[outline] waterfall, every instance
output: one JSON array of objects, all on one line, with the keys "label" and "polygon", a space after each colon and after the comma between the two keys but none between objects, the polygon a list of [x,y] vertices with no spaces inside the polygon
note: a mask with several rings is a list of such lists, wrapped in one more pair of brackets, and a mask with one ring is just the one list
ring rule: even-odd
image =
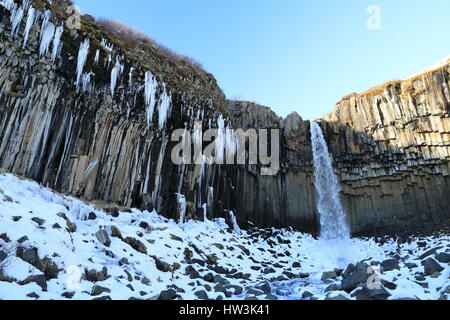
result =
[{"label": "waterfall", "polygon": [[313,153],[315,185],[317,196],[317,205],[320,216],[320,237],[325,240],[345,240],[350,238],[350,230],[346,220],[346,215],[339,197],[340,189],[337,178],[333,170],[332,159],[320,125],[315,122],[311,122],[311,138]]}]

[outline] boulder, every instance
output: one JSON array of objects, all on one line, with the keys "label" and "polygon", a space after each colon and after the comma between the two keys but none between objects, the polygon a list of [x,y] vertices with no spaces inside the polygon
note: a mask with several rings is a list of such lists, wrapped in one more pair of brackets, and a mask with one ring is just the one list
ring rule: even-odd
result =
[{"label": "boulder", "polygon": [[422,262],[423,267],[424,265],[424,270],[425,274],[429,276],[435,274],[436,272],[440,272],[444,270],[444,269],[436,260],[432,258],[429,258]]},{"label": "boulder", "polygon": [[157,257],[156,256],[152,256],[153,260],[154,259],[157,269],[162,272],[172,272],[172,267],[167,263],[161,260]]},{"label": "boulder", "polygon": [[325,300],[333,300],[338,301],[351,300],[351,299],[347,297],[344,293],[339,293],[341,294],[330,294],[326,296]]},{"label": "boulder", "polygon": [[381,265],[381,266],[385,272],[396,270],[398,270],[400,269],[399,265],[399,261],[397,259],[391,258],[393,259],[388,259],[382,262]]},{"label": "boulder", "polygon": [[132,248],[138,252],[143,254],[147,254],[147,249],[146,247],[141,241],[131,237],[126,237],[128,238],[124,239],[124,242],[131,246]]},{"label": "boulder", "polygon": [[342,291],[343,288],[341,283],[334,283],[330,284],[325,290],[325,293],[336,291]]},{"label": "boulder", "polygon": [[321,280],[323,281],[331,279],[336,279],[338,276],[335,271],[327,271],[329,272],[324,272],[322,275]]},{"label": "boulder", "polygon": [[450,263],[450,254],[448,253],[443,252],[438,254],[435,257],[436,260],[441,263]]},{"label": "boulder", "polygon": [[365,263],[358,263],[355,265],[349,265],[343,274],[342,286],[344,291],[349,292],[353,291],[357,287],[362,284],[366,285],[371,273],[368,273],[369,265]]},{"label": "boulder", "polygon": [[96,285],[92,288],[91,292],[91,296],[98,296],[104,293],[109,293],[112,291],[108,288],[107,288],[100,286]]},{"label": "boulder", "polygon": [[0,263],[6,260],[7,256],[8,256],[4,251],[0,250]]},{"label": "boulder", "polygon": [[201,300],[208,300],[209,298],[207,294],[204,290],[199,290],[201,291],[198,291],[194,293],[197,298]]},{"label": "boulder", "polygon": [[357,288],[354,292],[350,295],[358,300],[386,300],[391,296],[387,290],[382,286],[379,288],[370,289],[366,287]]},{"label": "boulder", "polygon": [[96,236],[99,242],[103,245],[107,247],[109,247],[111,243],[109,236],[105,230],[101,229],[96,234]]},{"label": "boulder", "polygon": [[193,266],[187,266],[185,270],[185,274],[188,275],[189,275],[190,279],[196,279],[201,278],[199,273],[198,272]]}]

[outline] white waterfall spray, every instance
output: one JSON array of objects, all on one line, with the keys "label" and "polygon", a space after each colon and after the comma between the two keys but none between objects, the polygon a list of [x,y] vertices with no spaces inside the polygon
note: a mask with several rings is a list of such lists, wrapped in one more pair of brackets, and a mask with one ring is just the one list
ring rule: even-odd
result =
[{"label": "white waterfall spray", "polygon": [[313,153],[314,167],[315,185],[317,196],[317,205],[320,216],[320,237],[325,240],[345,240],[350,238],[350,230],[346,220],[346,215],[339,197],[340,187],[336,176],[333,170],[332,159],[320,125],[315,122],[311,122],[311,137]]}]

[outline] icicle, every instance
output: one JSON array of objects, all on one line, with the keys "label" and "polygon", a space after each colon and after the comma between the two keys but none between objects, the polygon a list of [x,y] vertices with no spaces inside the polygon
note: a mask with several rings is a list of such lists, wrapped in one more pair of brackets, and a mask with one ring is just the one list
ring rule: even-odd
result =
[{"label": "icicle", "polygon": [[158,107],[159,120],[158,123],[160,131],[164,130],[167,120],[168,116],[170,115],[171,109],[171,98],[169,94],[168,94],[164,84],[164,89],[162,94],[160,98],[160,101]]},{"label": "icicle", "polygon": [[123,70],[123,66],[119,63],[119,59],[116,60],[116,64],[114,67],[111,72],[111,95],[114,96],[115,89],[117,82],[118,77],[122,74]]},{"label": "icicle", "polygon": [[153,118],[154,110],[156,102],[156,92],[158,84],[151,72],[146,72],[145,77],[145,99],[146,109],[147,123],[149,126],[151,122],[152,124]]},{"label": "icicle", "polygon": [[97,48],[94,60],[94,63],[97,64],[99,63],[100,54],[100,50],[98,49]]},{"label": "icicle", "polygon": [[202,206],[204,219],[204,222],[209,221],[207,215],[207,205],[205,202]]},{"label": "icicle", "polygon": [[53,44],[52,61],[55,62],[58,55],[59,55],[61,47],[61,37],[64,30],[64,26],[60,26],[56,28],[56,29],[53,40]]},{"label": "icicle", "polygon": [[50,22],[51,12],[52,11],[47,10],[44,15],[44,18],[41,27],[40,39],[42,39],[42,38],[44,31],[44,30],[49,22]]},{"label": "icicle", "polygon": [[235,215],[233,211],[230,211],[229,213],[231,222],[232,224],[233,232],[240,235],[242,234],[242,232],[237,222],[237,220]]},{"label": "icicle", "polygon": [[9,11],[13,10],[14,9],[16,5],[14,1],[12,0],[2,0],[4,1],[0,1],[0,5],[1,5],[7,9]]},{"label": "icicle", "polygon": [[11,15],[11,36],[15,36],[18,31],[18,28],[22,19],[24,14],[24,10],[23,7],[15,7],[12,12]]},{"label": "icicle", "polygon": [[108,42],[108,41],[103,38],[102,39],[101,44],[107,51],[112,52],[114,48],[114,46]]},{"label": "icicle", "polygon": [[89,51],[90,43],[89,39],[86,39],[80,46],[78,55],[77,68],[77,79],[76,84],[77,90],[79,89],[79,85],[83,71],[87,58]]},{"label": "icicle", "polygon": [[90,86],[91,76],[95,75],[94,74],[90,72],[88,73],[83,73],[82,78],[81,76],[82,87],[82,91],[85,92],[89,91],[90,90]]},{"label": "icicle", "polygon": [[32,28],[34,24],[36,17],[36,10],[32,7],[30,7],[29,11],[28,9],[28,14],[25,28],[24,33],[24,40],[23,47],[25,48],[26,45],[28,41],[30,31]]},{"label": "icicle", "polygon": [[233,129],[227,127],[226,132],[226,150],[227,156],[232,157],[234,157],[237,151],[237,140],[235,135]]},{"label": "icicle", "polygon": [[130,68],[129,77],[129,87],[132,87],[133,81],[133,74],[134,68],[132,67]]},{"label": "icicle", "polygon": [[217,164],[223,164],[224,155],[224,151],[226,142],[225,124],[224,119],[222,115],[220,115],[217,121],[218,130],[217,128],[216,146],[215,150],[216,154],[215,159]]},{"label": "icicle", "polygon": [[186,200],[185,196],[181,194],[177,194],[177,198],[179,217],[179,222],[180,224],[184,223],[186,211]]},{"label": "icicle", "polygon": [[55,31],[55,27],[52,22],[48,22],[43,30],[42,35],[41,33],[40,53],[40,57],[42,57],[48,52],[50,43],[51,43],[54,37]]}]

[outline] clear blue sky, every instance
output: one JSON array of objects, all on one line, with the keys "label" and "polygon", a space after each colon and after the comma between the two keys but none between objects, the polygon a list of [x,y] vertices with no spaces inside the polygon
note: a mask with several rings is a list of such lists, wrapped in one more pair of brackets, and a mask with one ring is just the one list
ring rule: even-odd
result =
[{"label": "clear blue sky", "polygon": [[[256,102],[270,107],[282,117],[296,110],[305,119],[316,118],[329,111],[341,97],[353,92],[360,92],[389,80],[407,77],[424,69],[450,54],[450,0],[285,0],[111,0],[74,0],[84,14],[88,13],[95,16],[114,19],[145,32],[164,45],[182,54],[190,56],[202,63],[206,70],[214,74],[228,98],[237,98]],[[370,30],[367,26],[367,7],[377,4],[381,10],[381,30]]]}]

